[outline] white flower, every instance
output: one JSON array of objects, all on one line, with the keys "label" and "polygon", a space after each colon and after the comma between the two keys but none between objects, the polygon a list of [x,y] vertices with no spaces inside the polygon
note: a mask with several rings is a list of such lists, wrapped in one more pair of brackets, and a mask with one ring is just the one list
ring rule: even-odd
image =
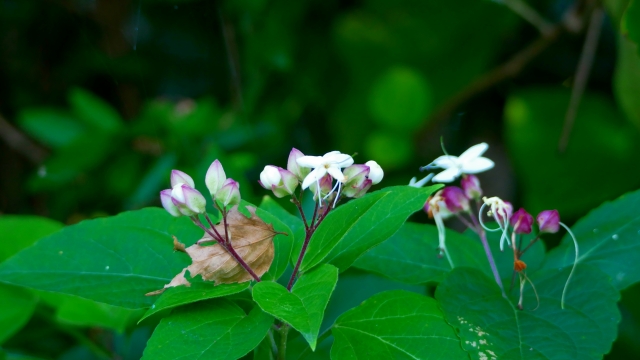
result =
[{"label": "white flower", "polygon": [[268,189],[271,189],[273,185],[277,186],[281,183],[282,177],[276,166],[266,165],[260,175],[260,181],[263,186]]},{"label": "white flower", "polygon": [[409,186],[417,188],[420,188],[426,184],[434,175],[435,174],[430,174],[428,175],[419,181],[418,182],[416,177],[413,177],[410,181],[408,185]]},{"label": "white flower", "polygon": [[[502,231],[502,235],[500,241],[500,250],[503,251],[505,240],[509,246],[511,244],[508,234],[508,229],[513,210],[513,206],[509,203],[504,201],[498,197],[482,197],[483,204],[479,212],[479,220],[482,227],[488,231]],[[498,222],[499,229],[491,229],[485,226],[482,220],[482,212],[485,206],[489,206],[490,210],[486,215],[491,216]]]},{"label": "white flower", "polygon": [[481,156],[488,148],[488,144],[484,143],[480,143],[469,148],[458,157],[449,155],[440,156],[431,164],[426,166],[427,169],[435,167],[445,169],[445,170],[439,173],[433,178],[432,182],[441,182],[448,183],[453,181],[462,174],[476,174],[490,169],[494,167],[494,162],[487,158]]},{"label": "white flower", "polygon": [[368,178],[371,180],[373,185],[380,183],[383,178],[384,174],[383,170],[382,169],[376,161],[370,160],[365,163],[365,165],[369,167],[370,170]]},{"label": "white flower", "polygon": [[345,178],[341,170],[341,169],[352,165],[354,161],[352,157],[346,154],[343,154],[338,151],[333,151],[326,154],[321,157],[317,156],[305,156],[301,157],[296,160],[299,165],[304,167],[313,168],[313,169],[305,178],[302,184],[302,188],[304,189],[308,188],[311,184],[316,183],[324,176],[328,173],[335,179],[340,182],[344,182]]}]

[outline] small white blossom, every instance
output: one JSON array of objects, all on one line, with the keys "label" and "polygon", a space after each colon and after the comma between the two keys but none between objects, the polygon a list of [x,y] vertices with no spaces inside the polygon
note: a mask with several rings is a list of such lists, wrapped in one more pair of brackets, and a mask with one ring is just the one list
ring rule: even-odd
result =
[{"label": "small white blossom", "polygon": [[453,181],[463,174],[476,174],[490,169],[494,167],[494,162],[487,158],[481,156],[488,148],[488,144],[484,143],[480,143],[469,148],[458,157],[449,155],[444,155],[439,157],[431,164],[424,167],[428,169],[433,168],[441,168],[445,170],[437,174],[433,179],[434,182],[441,182],[448,183]]},{"label": "small white blossom", "polygon": [[328,173],[335,179],[340,182],[344,182],[345,178],[341,170],[341,169],[349,166],[354,163],[353,158],[347,154],[343,154],[338,151],[333,151],[321,156],[304,156],[297,159],[298,165],[313,169],[305,178],[302,184],[302,188],[304,189],[308,188],[311,184],[316,183],[325,175]]},{"label": "small white blossom", "polygon": [[370,168],[369,176],[368,177],[372,182],[373,186],[381,182],[383,178],[384,174],[383,170],[382,169],[376,161],[370,160],[364,164]]}]

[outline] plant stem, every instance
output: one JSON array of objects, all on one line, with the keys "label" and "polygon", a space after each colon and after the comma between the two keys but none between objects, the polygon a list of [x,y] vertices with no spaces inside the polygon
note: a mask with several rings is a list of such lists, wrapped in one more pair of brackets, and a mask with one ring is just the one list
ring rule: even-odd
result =
[{"label": "plant stem", "polygon": [[289,325],[287,324],[283,324],[279,331],[280,335],[280,340],[277,357],[278,360],[284,360],[286,359],[286,355],[287,337],[289,329]]},{"label": "plant stem", "polygon": [[260,282],[262,280],[258,276],[233,248],[230,243],[226,246],[221,244],[237,262],[253,277],[256,282]]},{"label": "plant stem", "polygon": [[206,212],[204,214],[207,221],[211,227],[211,228],[215,233],[218,237],[219,239],[223,239],[222,237],[217,230]]},{"label": "plant stem", "polygon": [[[294,195],[296,194],[292,194],[292,201],[296,206],[301,216],[301,218],[305,226],[305,229],[308,230],[310,225],[307,222],[304,212],[302,208],[301,201]],[[302,193],[300,198],[302,199]]]},{"label": "plant stem", "polygon": [[308,231],[306,231],[305,239],[299,256],[288,284],[287,286],[287,290],[291,291],[292,288],[300,266],[305,254],[311,237],[313,233],[312,229]]},{"label": "plant stem", "polygon": [[493,258],[491,250],[486,237],[486,232],[482,229],[479,234],[482,244],[485,250],[486,255],[489,262],[496,282],[500,288],[502,293],[503,297],[507,298],[504,289],[499,273],[496,266],[494,258]]}]

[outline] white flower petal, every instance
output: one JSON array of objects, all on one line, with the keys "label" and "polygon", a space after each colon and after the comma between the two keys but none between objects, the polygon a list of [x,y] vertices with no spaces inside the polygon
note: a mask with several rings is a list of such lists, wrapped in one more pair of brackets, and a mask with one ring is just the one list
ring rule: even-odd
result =
[{"label": "white flower petal", "polygon": [[303,156],[299,158],[295,161],[302,167],[315,168],[320,166],[324,163],[323,158],[324,157],[315,156]]},{"label": "white flower petal", "polygon": [[332,176],[332,177],[340,182],[344,182],[345,180],[345,178],[341,170],[336,166],[332,166],[325,170]]},{"label": "white flower petal", "polygon": [[327,173],[326,169],[323,167],[318,167],[309,173],[305,178],[302,184],[302,189],[306,189],[307,188],[312,184],[316,182],[321,178]]},{"label": "white flower petal", "polygon": [[432,162],[433,166],[439,167],[445,169],[458,166],[458,158],[454,156],[453,156],[444,155],[439,157]]},{"label": "white flower petal", "polygon": [[478,144],[473,146],[468,149],[463,153],[460,155],[459,160],[462,163],[464,163],[479,157],[488,149],[488,144],[483,142],[483,143]]},{"label": "white flower petal", "polygon": [[348,167],[354,163],[353,159],[350,155],[344,154],[335,151],[325,154],[323,157],[324,162],[329,164],[338,166],[340,168]]},{"label": "white flower petal", "polygon": [[468,174],[474,174],[482,172],[490,169],[494,167],[494,161],[484,157],[480,157],[469,161],[462,164],[462,172]]},{"label": "white flower petal", "polygon": [[432,182],[441,182],[446,183],[453,182],[457,177],[461,175],[461,172],[459,168],[455,167],[451,167],[439,173],[435,176],[433,177]]}]

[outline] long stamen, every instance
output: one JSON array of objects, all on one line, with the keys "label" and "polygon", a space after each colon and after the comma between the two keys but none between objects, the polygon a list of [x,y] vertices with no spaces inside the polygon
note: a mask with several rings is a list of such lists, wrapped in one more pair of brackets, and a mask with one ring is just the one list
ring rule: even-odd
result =
[{"label": "long stamen", "polygon": [[[530,311],[534,311],[537,310],[540,305],[540,299],[536,289],[533,283],[524,272],[520,273],[520,274],[524,279],[524,280],[528,281],[531,286],[532,286],[532,290],[533,290],[536,297],[537,302],[537,306],[533,309]],[[523,290],[524,283],[521,283],[521,300],[522,298],[522,288]],[[518,304],[521,306],[521,303]]]},{"label": "long stamen", "polygon": [[570,235],[574,243],[575,249],[575,258],[573,266],[565,284],[562,294],[561,301],[561,308],[564,309],[564,302],[567,288],[570,281],[572,277],[578,262],[579,258],[579,249],[578,245],[577,240],[572,232],[568,226],[561,222],[559,224],[565,228]]},{"label": "long stamen", "polygon": [[434,218],[438,230],[439,238],[439,247],[441,252],[445,254],[448,261],[452,269],[455,267],[449,253],[446,248],[445,238],[445,234],[446,228],[445,228],[443,220],[438,212],[434,210]]},{"label": "long stamen", "polygon": [[332,207],[335,208],[336,205],[341,193],[341,183],[342,182],[338,181],[338,188],[334,202]]},{"label": "long stamen", "polygon": [[480,208],[478,216],[479,222],[482,228],[487,231],[492,232],[498,231],[503,229],[500,227],[499,227],[495,229],[488,228],[484,223],[482,219],[482,216],[483,210],[486,205],[484,202]]}]

